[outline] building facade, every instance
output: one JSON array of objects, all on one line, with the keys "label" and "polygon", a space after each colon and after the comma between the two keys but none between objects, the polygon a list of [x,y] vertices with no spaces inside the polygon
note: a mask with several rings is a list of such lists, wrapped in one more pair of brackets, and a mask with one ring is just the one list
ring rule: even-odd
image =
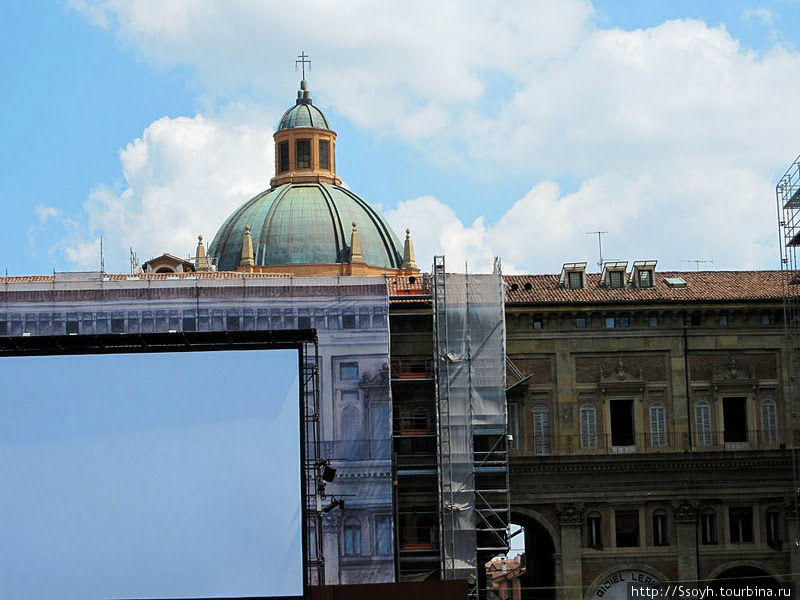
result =
[{"label": "building facade", "polygon": [[507,309],[511,451],[512,520],[525,528],[528,571],[522,586],[538,589],[529,598],[622,598],[626,582],[636,581],[655,586],[670,583],[754,582],[767,587],[794,583],[791,574],[800,571],[793,543],[797,526],[792,476],[792,433],[796,418],[787,391],[790,374],[786,360],[780,273],[767,271],[659,273],[653,263],[640,263],[613,276],[608,266],[601,275],[584,273],[581,263],[572,263],[558,276],[509,276]]}]

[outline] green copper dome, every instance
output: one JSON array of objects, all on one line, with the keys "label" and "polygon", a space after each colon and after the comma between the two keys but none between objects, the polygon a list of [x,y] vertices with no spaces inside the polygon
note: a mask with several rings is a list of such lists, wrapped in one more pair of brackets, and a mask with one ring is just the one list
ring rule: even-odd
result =
[{"label": "green copper dome", "polygon": [[306,127],[322,129],[330,129],[328,122],[324,115],[318,108],[313,105],[311,94],[309,90],[307,81],[305,79],[301,81],[300,88],[297,95],[296,105],[285,112],[279,123],[278,130]]},{"label": "green copper dome", "polygon": [[365,201],[350,191],[336,184],[316,183],[288,183],[266,191],[246,202],[229,217],[218,231],[209,248],[209,254],[219,270],[235,270],[240,264],[245,226],[250,225],[256,266],[266,266],[308,264],[329,264],[349,262],[352,222],[357,223],[365,264],[375,267],[397,269],[402,265],[402,247],[397,238],[378,212]]}]

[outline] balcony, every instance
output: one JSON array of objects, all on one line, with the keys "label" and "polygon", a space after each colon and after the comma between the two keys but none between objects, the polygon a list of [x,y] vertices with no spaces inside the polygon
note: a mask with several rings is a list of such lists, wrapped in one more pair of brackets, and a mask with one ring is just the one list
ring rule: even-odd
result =
[{"label": "balcony", "polygon": [[322,457],[331,460],[351,461],[372,460],[389,460],[391,457],[391,441],[388,439],[367,439],[365,440],[347,440],[325,441],[321,442],[322,448]]},{"label": "balcony", "polygon": [[697,451],[738,451],[779,450],[792,447],[793,432],[789,430],[749,430],[733,434],[722,431],[692,432],[691,443],[689,434],[685,432],[672,432],[656,435],[645,433],[636,434],[623,445],[614,445],[611,434],[584,435],[566,434],[537,440],[533,449],[512,449],[512,455],[541,455],[622,454]]}]

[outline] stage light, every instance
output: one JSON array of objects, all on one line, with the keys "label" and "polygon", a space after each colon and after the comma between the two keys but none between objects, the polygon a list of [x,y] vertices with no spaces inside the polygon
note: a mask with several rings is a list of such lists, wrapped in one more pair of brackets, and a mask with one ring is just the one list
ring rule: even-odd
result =
[{"label": "stage light", "polygon": [[333,482],[336,475],[337,469],[333,468],[326,464],[323,468],[323,471],[321,476],[324,481],[329,482]]},{"label": "stage light", "polygon": [[338,507],[343,510],[345,505],[344,499],[336,499],[335,497],[331,497],[331,501],[326,507],[322,508],[322,513],[327,513]]}]

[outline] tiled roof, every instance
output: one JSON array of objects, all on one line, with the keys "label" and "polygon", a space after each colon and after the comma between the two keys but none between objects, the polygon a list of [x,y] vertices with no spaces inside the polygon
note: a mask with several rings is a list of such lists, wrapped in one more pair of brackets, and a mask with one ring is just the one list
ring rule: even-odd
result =
[{"label": "tiled roof", "polygon": [[387,278],[390,296],[408,296],[410,300],[420,296],[427,296],[430,292],[430,275],[420,273],[419,275],[409,276],[391,276]]},{"label": "tiled roof", "polygon": [[[614,289],[599,285],[600,273],[587,273],[584,289],[567,289],[559,285],[559,275],[516,275],[504,276],[507,286],[507,304],[563,304],[654,303],[774,300],[782,298],[782,275],[780,271],[697,271],[675,272],[656,271],[654,288],[629,287]],[[664,280],[668,277],[679,277],[686,281],[686,287],[669,287]]]},{"label": "tiled roof", "polygon": [[[653,303],[762,301],[776,301],[782,298],[782,275],[780,271],[708,271],[662,272],[656,271],[654,288],[628,288],[614,289],[599,285],[600,273],[586,273],[586,286],[581,290],[566,289],[558,284],[559,275],[505,275],[507,304],[564,304]],[[109,281],[124,281],[132,278],[155,281],[173,279],[234,279],[291,278],[291,274],[223,272],[201,272],[166,274],[103,274]],[[401,276],[387,277],[392,302],[430,302],[430,274],[420,274],[416,276]],[[0,276],[0,284],[55,282],[59,275]],[[663,280],[668,277],[681,277],[688,284],[683,288],[669,287]],[[86,273],[86,281],[100,279],[100,273]]]},{"label": "tiled roof", "polygon": [[[181,279],[259,279],[292,278],[292,273],[252,273],[225,271],[223,272],[193,272],[171,273],[153,273],[119,274],[92,272],[82,273],[67,273],[71,281],[99,281],[101,278],[106,281],[145,280],[157,281]],[[54,275],[32,275],[0,277],[0,284],[33,283],[53,283],[57,281],[59,274]]]}]

